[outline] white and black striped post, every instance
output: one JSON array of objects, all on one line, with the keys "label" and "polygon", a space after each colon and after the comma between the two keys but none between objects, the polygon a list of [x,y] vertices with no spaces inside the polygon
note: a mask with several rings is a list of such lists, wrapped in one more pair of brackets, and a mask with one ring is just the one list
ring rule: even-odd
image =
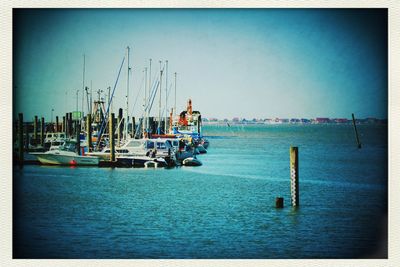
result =
[{"label": "white and black striped post", "polygon": [[298,157],[298,147],[290,147],[290,166],[291,186],[291,202],[293,207],[295,207],[299,206],[299,178]]}]

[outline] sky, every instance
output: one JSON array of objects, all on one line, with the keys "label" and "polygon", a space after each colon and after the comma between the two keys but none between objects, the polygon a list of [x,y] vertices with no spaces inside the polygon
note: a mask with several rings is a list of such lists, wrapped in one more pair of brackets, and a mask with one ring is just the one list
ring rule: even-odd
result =
[{"label": "sky", "polygon": [[[152,58],[152,75],[154,79],[160,74],[160,61],[168,60],[168,84],[165,79],[166,69],[162,83],[162,104],[164,110],[166,83],[170,89],[168,100],[168,109],[174,106],[174,75],[176,71],[177,105],[178,112],[185,109],[188,98],[192,99],[194,110],[199,110],[204,117],[227,118],[313,118],[317,117],[350,118],[353,112],[357,118],[375,117],[387,119],[388,91],[388,60],[387,9],[14,9],[13,24],[13,80],[14,116],[22,111],[27,121],[35,115],[50,120],[52,114],[62,116],[76,108],[78,90],[78,109],[82,111],[83,69],[85,56],[85,86],[92,88],[93,96],[97,98],[96,91],[101,89],[105,98],[109,87],[114,88],[123,58],[127,56],[126,47],[130,46],[129,116],[142,117],[144,97],[144,71]],[[126,108],[127,76],[127,62],[126,58],[115,91],[113,103],[114,112],[119,107]],[[150,115],[158,116],[158,95]],[[83,110],[87,112],[86,97]]]}]

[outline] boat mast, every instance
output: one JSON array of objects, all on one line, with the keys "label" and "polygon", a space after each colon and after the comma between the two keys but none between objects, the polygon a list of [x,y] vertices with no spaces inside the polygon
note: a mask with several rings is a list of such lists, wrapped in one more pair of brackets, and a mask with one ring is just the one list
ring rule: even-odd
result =
[{"label": "boat mast", "polygon": [[175,79],[175,94],[174,109],[174,118],[176,118],[176,84],[177,76],[177,72],[174,73]]},{"label": "boat mast", "polygon": [[90,104],[89,108],[90,112],[88,113],[93,113],[92,105],[93,103],[92,88],[93,90],[92,81],[91,79],[90,94]]},{"label": "boat mast", "polygon": [[[148,103],[149,102],[147,106],[148,107],[149,107],[150,101],[150,93],[152,89],[152,85],[151,81],[152,81],[151,77],[151,73],[152,59],[149,59],[149,81],[148,88],[149,92],[148,97],[149,95],[148,99]],[[146,131],[149,131],[150,126],[149,123],[149,115],[150,115],[147,107],[146,112]]]},{"label": "boat mast", "polygon": [[161,101],[162,97],[161,99],[162,87],[162,71],[163,73],[161,66],[162,66],[162,62],[161,60],[159,61],[160,65],[160,77],[159,90],[160,88],[159,93],[160,93],[159,96],[159,108],[158,125],[158,134],[161,134]]},{"label": "boat mast", "polygon": [[85,53],[83,56],[83,77],[82,92],[82,106],[81,104],[82,118],[83,116],[83,112],[84,110],[83,105],[84,107],[84,102],[85,86]]},{"label": "boat mast", "polygon": [[123,137],[125,141],[127,139],[128,125],[128,111],[129,105],[128,107],[129,89],[129,77],[130,69],[129,60],[130,48],[131,47],[127,46],[127,85],[126,102],[126,110],[125,115],[124,132]]},{"label": "boat mast", "polygon": [[144,92],[145,90],[144,99],[144,106],[143,104],[144,110],[144,116],[142,120],[142,134],[143,138],[145,136],[146,122],[147,119],[146,118],[147,109],[146,105],[147,93],[147,68],[146,66],[144,70],[145,76],[145,87]]},{"label": "boat mast", "polygon": [[168,89],[168,60],[166,60],[166,78],[165,93],[166,91],[165,96],[165,113],[164,130],[164,134],[167,134],[167,124],[168,110],[167,105]]}]

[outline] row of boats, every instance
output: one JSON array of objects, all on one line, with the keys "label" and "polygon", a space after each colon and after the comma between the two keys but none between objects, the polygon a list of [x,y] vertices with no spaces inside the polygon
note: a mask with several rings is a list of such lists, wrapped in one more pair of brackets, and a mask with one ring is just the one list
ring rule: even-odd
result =
[{"label": "row of boats", "polygon": [[[143,134],[141,138],[130,137],[126,139],[115,147],[114,155],[115,159],[112,166],[123,167],[171,167],[184,165],[185,166],[198,166],[202,165],[201,161],[197,158],[197,155],[206,153],[210,142],[202,136],[201,126],[202,125],[200,112],[196,111],[192,112],[191,101],[189,100],[187,111],[182,112],[176,122],[170,121],[170,131],[166,134]],[[80,140],[65,138],[65,133],[49,133],[46,139],[46,147],[49,151],[41,152],[31,152],[30,155],[36,158],[41,164],[52,165],[87,166],[97,166],[110,163],[111,158],[111,152],[110,142],[106,142],[103,148],[97,151],[87,145],[88,143],[83,133]]]}]

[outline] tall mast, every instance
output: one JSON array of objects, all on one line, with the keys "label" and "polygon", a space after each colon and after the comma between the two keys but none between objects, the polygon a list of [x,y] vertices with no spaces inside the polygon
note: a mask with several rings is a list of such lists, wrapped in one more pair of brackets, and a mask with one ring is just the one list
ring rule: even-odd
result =
[{"label": "tall mast", "polygon": [[91,79],[90,94],[90,108],[89,109],[91,114],[93,112],[92,107],[93,102],[92,89],[93,88],[92,84],[92,80]]},{"label": "tall mast", "polygon": [[176,119],[176,87],[177,73],[176,72],[174,73],[175,79],[175,94],[174,109],[174,116]]},{"label": "tall mast", "polygon": [[83,78],[82,93],[82,101],[81,110],[83,114],[84,108],[83,110],[84,102],[85,86],[85,53],[83,56]]},{"label": "tall mast", "polygon": [[144,116],[142,120],[142,134],[144,138],[146,126],[146,117],[147,109],[146,105],[147,93],[147,68],[146,66],[144,70],[145,76],[145,87],[144,92],[145,90],[144,99],[144,105],[143,103],[144,111]]},{"label": "tall mast", "polygon": [[168,133],[167,132],[167,124],[168,112],[167,103],[168,87],[168,60],[166,60],[166,78],[165,93],[166,91],[165,96],[165,115],[164,130],[164,134]]},{"label": "tall mast", "polygon": [[162,61],[161,60],[159,61],[160,65],[160,72],[159,87],[160,91],[159,89],[159,107],[158,124],[158,134],[161,134],[161,101],[162,97],[161,99],[162,83],[162,71],[163,73],[161,66],[162,65]]},{"label": "tall mast", "polygon": [[123,137],[124,135],[124,140],[126,140],[128,131],[128,111],[129,105],[128,107],[129,89],[129,81],[130,65],[129,60],[130,48],[131,47],[127,46],[127,81],[127,85],[126,102],[126,108],[125,117],[124,128],[124,132]]},{"label": "tall mast", "polygon": [[[148,101],[150,101],[150,96],[152,88],[152,85],[151,80],[152,82],[151,73],[152,59],[149,59],[149,81],[148,88],[149,92],[148,97]],[[149,115],[148,110],[146,110],[146,115],[147,113],[146,121],[147,119],[146,123],[147,131],[150,127],[149,123],[149,119],[150,113]],[[149,106],[150,103],[149,102],[147,106]]]}]

